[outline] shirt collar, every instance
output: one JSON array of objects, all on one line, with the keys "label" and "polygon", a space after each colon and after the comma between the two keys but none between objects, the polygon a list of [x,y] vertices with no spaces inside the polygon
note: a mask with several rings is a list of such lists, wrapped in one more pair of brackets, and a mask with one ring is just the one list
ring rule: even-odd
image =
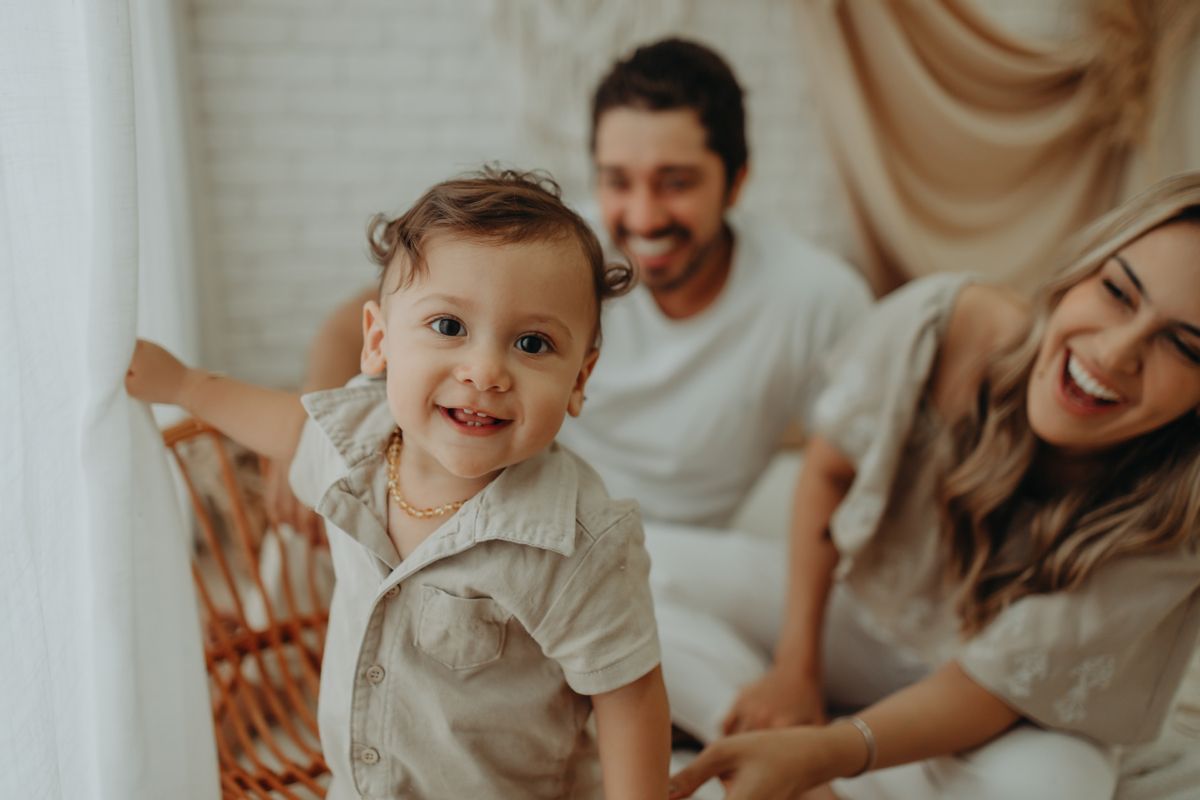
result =
[{"label": "shirt collar", "polygon": [[[379,527],[386,542],[387,503],[384,452],[395,423],[386,402],[385,381],[360,375],[342,388],[308,394],[301,398],[314,423],[321,429],[345,462],[327,475],[328,485],[318,509],[340,528],[382,557]],[[573,457],[556,443],[528,459],[505,469],[498,477],[465,504],[449,521],[430,536],[430,540],[444,540],[456,552],[482,540],[506,540],[569,555],[575,550],[575,528],[580,474]]]}]

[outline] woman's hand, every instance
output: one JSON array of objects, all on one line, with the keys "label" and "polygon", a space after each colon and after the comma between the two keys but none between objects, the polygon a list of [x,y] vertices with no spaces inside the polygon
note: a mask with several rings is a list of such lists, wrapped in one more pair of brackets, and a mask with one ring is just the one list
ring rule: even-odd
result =
[{"label": "woman's hand", "polygon": [[825,723],[825,711],[819,682],[798,669],[775,665],[758,680],[743,687],[722,724],[724,733],[728,735],[756,730],[804,725],[817,725]]},{"label": "woman's hand", "polygon": [[180,405],[186,384],[191,376],[192,370],[159,345],[138,339],[125,379],[125,388],[130,396],[148,403],[164,403]]},{"label": "woman's hand", "polygon": [[853,774],[855,767],[848,763],[859,757],[865,761],[865,743],[859,756],[853,752],[855,745],[853,738],[842,736],[844,726],[818,727],[807,726],[741,734],[717,741],[707,747],[687,766],[670,778],[670,800],[688,797],[712,777],[720,778],[726,789],[726,800],[796,800],[809,790],[842,775]]}]

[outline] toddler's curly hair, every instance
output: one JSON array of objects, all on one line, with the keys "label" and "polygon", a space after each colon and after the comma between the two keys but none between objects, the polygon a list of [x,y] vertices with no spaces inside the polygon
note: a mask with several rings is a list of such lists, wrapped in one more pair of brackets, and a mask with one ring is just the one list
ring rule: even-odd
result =
[{"label": "toddler's curly hair", "polygon": [[395,290],[406,288],[428,269],[422,250],[431,237],[446,235],[462,237],[473,241],[499,245],[535,241],[574,241],[590,269],[597,307],[596,344],[600,339],[599,310],[604,300],[626,293],[634,283],[634,272],[628,264],[606,261],[599,240],[585,221],[562,202],[560,186],[545,171],[523,171],[491,167],[434,185],[403,215],[393,220],[377,213],[367,226],[371,260],[381,267],[379,288],[381,298],[389,284]]}]

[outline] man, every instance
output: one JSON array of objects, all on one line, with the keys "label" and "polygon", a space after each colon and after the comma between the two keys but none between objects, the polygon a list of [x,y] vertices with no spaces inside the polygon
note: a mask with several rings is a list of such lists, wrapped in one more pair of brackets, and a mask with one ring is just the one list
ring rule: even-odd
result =
[{"label": "man", "polygon": [[[709,48],[675,38],[644,46],[613,66],[593,97],[591,143],[601,228],[637,269],[641,285],[605,310],[603,353],[592,375],[583,415],[563,428],[559,438],[598,469],[613,497],[636,497],[643,509],[668,690],[675,724],[704,741],[718,737],[739,688],[765,673],[780,625],[786,582],[785,536],[750,536],[723,530],[778,448],[787,426],[804,422],[821,387],[818,364],[837,338],[865,311],[871,299],[863,281],[844,263],[783,231],[731,215],[749,170],[742,91],[728,65]],[[344,305],[326,323],[314,347],[306,389],[338,385],[357,372],[361,308],[370,291]],[[281,515],[305,517],[293,504]]]}]

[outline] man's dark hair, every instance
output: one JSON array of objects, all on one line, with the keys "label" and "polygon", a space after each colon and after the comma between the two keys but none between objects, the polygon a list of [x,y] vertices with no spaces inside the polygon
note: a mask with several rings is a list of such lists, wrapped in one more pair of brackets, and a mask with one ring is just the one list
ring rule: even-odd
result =
[{"label": "man's dark hair", "polygon": [[597,126],[602,115],[613,108],[626,107],[651,111],[690,109],[695,111],[707,136],[707,146],[720,157],[725,167],[727,185],[731,185],[738,171],[746,164],[748,155],[745,133],[744,93],[728,64],[714,51],[697,43],[677,38],[670,38],[637,48],[628,58],[617,62],[599,84],[594,94],[592,108],[591,147],[595,151]]}]

